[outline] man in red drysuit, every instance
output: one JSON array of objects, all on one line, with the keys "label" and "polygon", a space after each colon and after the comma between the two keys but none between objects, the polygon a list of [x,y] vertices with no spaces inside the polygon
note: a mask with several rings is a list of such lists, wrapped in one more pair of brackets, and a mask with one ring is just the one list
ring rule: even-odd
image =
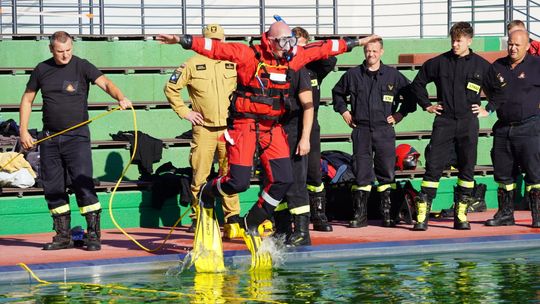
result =
[{"label": "man in red drysuit", "polygon": [[184,49],[190,49],[207,57],[218,60],[227,60],[237,64],[237,88],[231,96],[231,106],[229,110],[230,123],[224,137],[227,142],[227,150],[230,170],[226,176],[221,176],[210,181],[201,189],[200,202],[207,208],[214,205],[214,198],[230,194],[242,192],[249,188],[254,159],[257,155],[266,174],[264,186],[257,202],[244,217],[245,230],[252,232],[264,221],[270,218],[275,208],[280,202],[293,181],[289,156],[289,149],[286,136],[277,119],[286,112],[288,98],[290,72],[298,70],[311,61],[323,59],[349,51],[356,46],[361,46],[378,37],[374,35],[359,39],[342,39],[328,40],[312,43],[305,47],[297,46],[297,41],[290,28],[285,22],[279,21],[272,24],[267,32],[262,34],[260,44],[225,43],[217,40],[187,35],[180,36],[172,35],[157,35],[157,41],[168,44],[181,44]]}]

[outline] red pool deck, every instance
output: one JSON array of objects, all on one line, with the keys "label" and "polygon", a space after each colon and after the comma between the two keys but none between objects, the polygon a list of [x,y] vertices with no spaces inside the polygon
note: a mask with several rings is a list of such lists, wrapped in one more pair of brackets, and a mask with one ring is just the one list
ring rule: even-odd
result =
[{"label": "red pool deck", "polygon": [[[115,229],[102,230],[102,251],[90,252],[78,248],[54,251],[45,251],[41,250],[43,244],[50,241],[53,233],[22,235],[0,236],[0,266],[13,266],[20,262],[28,264],[40,264],[91,260],[112,259],[186,253],[192,246],[193,234],[186,232],[187,227],[176,228],[164,249],[154,252],[147,252],[141,249],[119,231]],[[540,234],[540,229],[531,228],[531,216],[529,211],[515,211],[516,225],[503,227],[487,227],[482,223],[493,216],[495,209],[486,212],[469,214],[472,230],[452,230],[453,218],[431,220],[429,229],[425,231],[411,231],[411,225],[401,224],[394,228],[382,228],[379,221],[370,221],[369,227],[350,229],[345,222],[333,222],[334,232],[311,232],[313,246],[337,244],[346,244],[416,240],[427,240],[451,238],[498,236],[526,234]],[[128,233],[145,246],[149,248],[155,248],[162,243],[170,228],[150,229],[145,227],[136,229],[127,229]],[[246,249],[242,239],[223,242],[224,250],[242,250]]]}]

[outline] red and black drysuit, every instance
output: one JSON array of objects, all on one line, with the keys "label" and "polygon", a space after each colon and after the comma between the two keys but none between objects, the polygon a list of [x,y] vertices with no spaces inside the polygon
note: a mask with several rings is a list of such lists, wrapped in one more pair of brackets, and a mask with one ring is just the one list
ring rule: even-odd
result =
[{"label": "red and black drysuit", "polygon": [[227,146],[229,168],[227,176],[221,176],[209,182],[202,190],[201,202],[213,201],[213,197],[242,192],[249,188],[254,156],[258,156],[266,174],[265,183],[257,202],[246,215],[245,223],[248,229],[255,229],[258,225],[271,216],[275,207],[279,204],[293,180],[287,138],[277,119],[286,112],[285,105],[288,99],[289,83],[288,71],[301,69],[306,63],[316,60],[323,59],[349,51],[357,45],[357,40],[348,39],[330,40],[313,43],[305,47],[294,47],[290,61],[277,57],[272,53],[267,33],[261,35],[261,44],[249,46],[241,43],[226,43],[216,40],[188,35],[181,36],[180,43],[183,47],[213,59],[230,61],[237,64],[237,72],[238,86],[231,97],[230,118],[231,122],[225,135]]}]

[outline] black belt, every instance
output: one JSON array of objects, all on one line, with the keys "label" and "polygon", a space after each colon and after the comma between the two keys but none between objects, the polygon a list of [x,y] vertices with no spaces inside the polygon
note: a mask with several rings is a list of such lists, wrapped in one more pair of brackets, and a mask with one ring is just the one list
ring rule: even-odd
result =
[{"label": "black belt", "polygon": [[282,94],[285,95],[288,93],[288,89],[283,89],[271,88],[265,89],[257,88],[249,86],[237,85],[237,87],[236,92],[240,95],[245,96],[246,91],[247,92],[253,94],[260,95],[264,95],[270,97],[281,97]]},{"label": "black belt", "polygon": [[248,118],[256,120],[267,120],[276,121],[281,117],[279,116],[272,116],[259,114],[249,113],[236,112],[231,115],[234,118]]}]

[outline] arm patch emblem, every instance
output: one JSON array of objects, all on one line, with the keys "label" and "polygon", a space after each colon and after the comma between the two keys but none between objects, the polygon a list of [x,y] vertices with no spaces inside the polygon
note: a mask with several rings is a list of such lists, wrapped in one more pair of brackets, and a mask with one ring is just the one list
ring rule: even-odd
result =
[{"label": "arm patch emblem", "polygon": [[177,84],[177,83],[182,72],[177,70],[174,71],[169,79],[169,83],[176,84]]}]

